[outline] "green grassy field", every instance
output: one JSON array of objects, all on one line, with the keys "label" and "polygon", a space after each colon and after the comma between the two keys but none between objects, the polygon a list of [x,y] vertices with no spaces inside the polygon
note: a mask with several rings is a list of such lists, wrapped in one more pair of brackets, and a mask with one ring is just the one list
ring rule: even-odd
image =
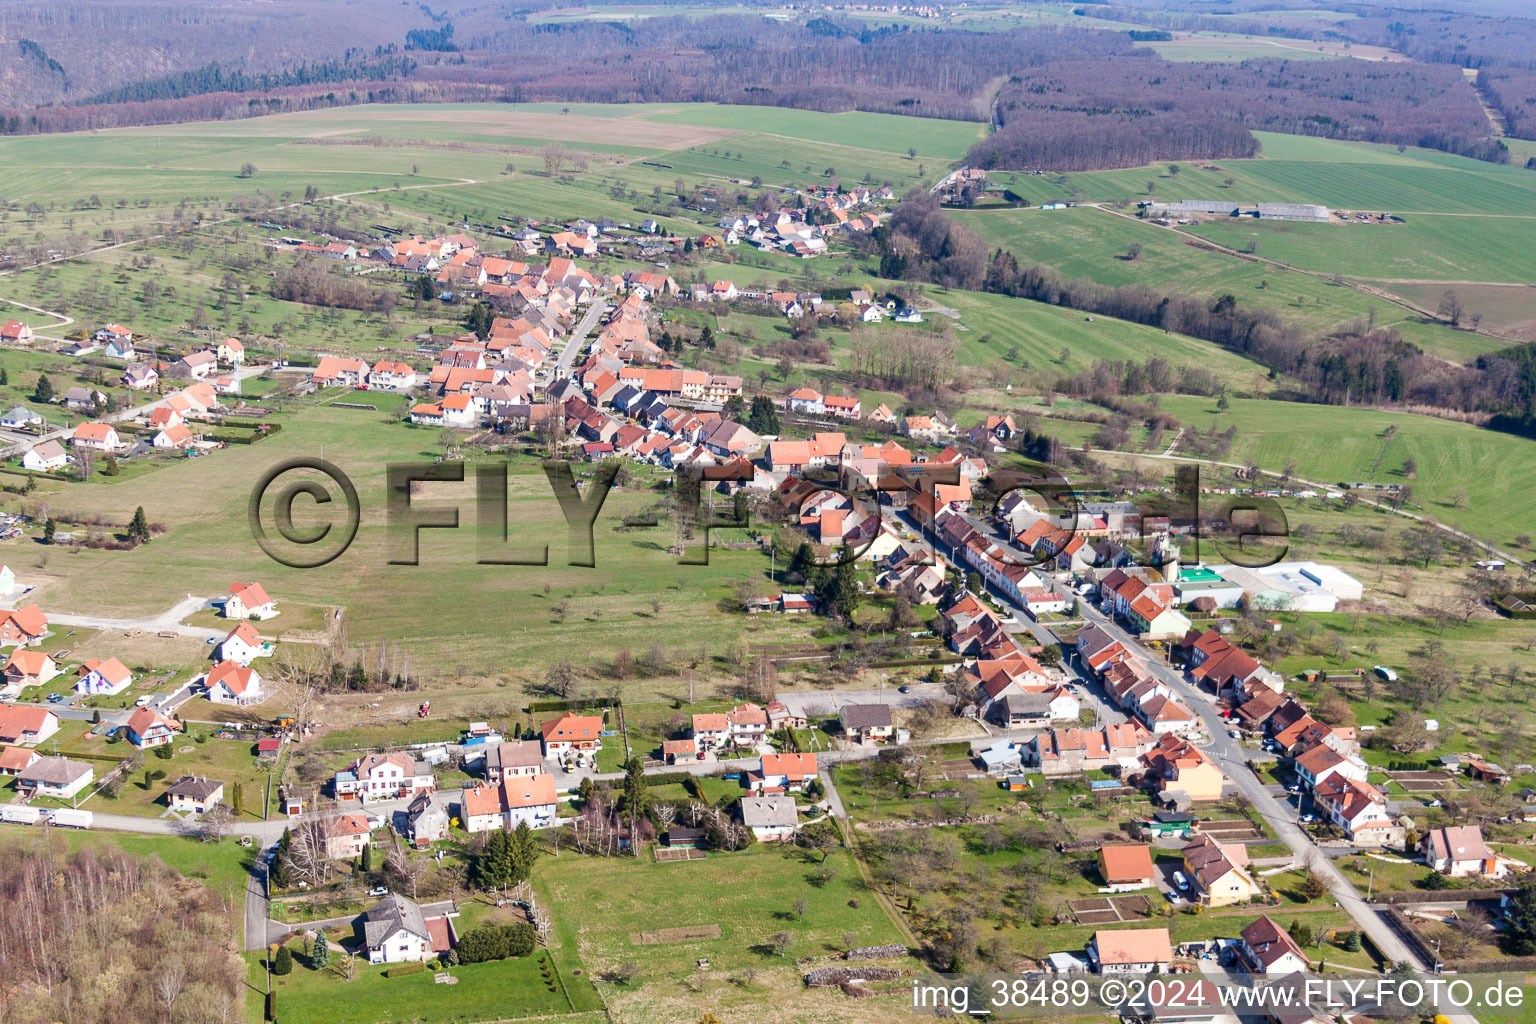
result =
[{"label": "green grassy field", "polygon": [[[1426,350],[1454,359],[1485,350],[1499,343],[1469,332],[1429,324],[1384,300],[1336,285],[1326,278],[1197,248],[1176,233],[1101,209],[1083,207],[1048,212],[1034,209],[958,213],[955,217],[982,234],[990,243],[1008,248],[1026,265],[1038,262],[1059,268],[1065,277],[1086,277],[1110,285],[1144,284],[1155,289],[1213,298],[1230,293],[1245,305],[1274,310],[1287,320],[1317,332],[1344,326],[1375,311],[1377,325],[1393,325]],[[1201,231],[1215,241],[1242,250],[1250,237],[1260,238],[1259,255],[1283,260],[1287,257],[1271,250],[1271,238],[1281,232],[1249,222],[1238,225],[1211,225]],[[1334,262],[1336,241],[1349,241],[1345,236],[1316,234],[1316,260],[1298,261],[1301,266],[1351,266]],[[1361,226],[1356,239],[1361,245],[1384,236],[1364,233],[1381,229]],[[1136,260],[1127,258],[1133,244],[1141,246]],[[1405,259],[1425,258],[1404,250]]]},{"label": "green grassy field", "polygon": [[[1234,400],[1226,414],[1220,414],[1212,400],[1186,396],[1165,396],[1162,405],[1186,425],[1204,429],[1214,422],[1222,429],[1234,424],[1239,432],[1227,461],[1244,464],[1250,460],[1276,472],[1293,463],[1302,477],[1327,484],[1356,481],[1406,484],[1414,487],[1416,510],[1508,545],[1516,535],[1533,533],[1536,518],[1519,496],[1536,489],[1536,461],[1530,457],[1531,441],[1436,418],[1318,405]],[[1467,508],[1453,509],[1447,499],[1456,488],[1465,488],[1470,498]],[[1409,480],[1401,470],[1408,458],[1417,459],[1417,476]],[[1395,437],[1383,434],[1389,426],[1396,426]]]},{"label": "green grassy field", "polygon": [[1402,225],[1362,224],[1351,225],[1218,221],[1195,226],[1191,230],[1223,245],[1242,250],[1251,239],[1257,242],[1256,254],[1311,270],[1375,280],[1434,280],[1526,283],[1536,277],[1536,260],[1522,243],[1531,231],[1529,220],[1492,216],[1410,215]]}]

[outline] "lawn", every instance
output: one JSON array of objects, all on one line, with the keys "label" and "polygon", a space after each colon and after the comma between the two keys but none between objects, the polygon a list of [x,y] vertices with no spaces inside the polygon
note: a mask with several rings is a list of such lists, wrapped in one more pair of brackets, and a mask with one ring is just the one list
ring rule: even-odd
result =
[{"label": "lawn", "polygon": [[[1536,512],[1518,496],[1536,491],[1536,447],[1529,440],[1443,419],[1371,410],[1234,398],[1224,414],[1208,398],[1164,395],[1161,407],[1192,428],[1236,426],[1237,436],[1226,461],[1241,464],[1252,462],[1277,473],[1292,463],[1301,477],[1327,485],[1356,481],[1405,484],[1414,488],[1414,507],[1410,509],[1507,545],[1518,535],[1536,532]],[[1468,502],[1464,508],[1454,508],[1450,497],[1460,488],[1467,492]],[[1416,476],[1410,479],[1402,470],[1409,458],[1417,460]]]},{"label": "lawn", "polygon": [[[574,941],[584,960],[598,974],[628,959],[638,963],[649,985],[661,980],[678,981],[694,974],[698,957],[709,958],[712,972],[730,972],[749,967],[766,971],[794,967],[789,960],[774,957],[762,945],[774,933],[785,930],[794,936],[793,957],[822,956],[845,948],[843,934],[849,932],[856,946],[901,942],[900,936],[881,908],[880,901],[865,889],[850,852],[834,848],[824,864],[836,874],[828,881],[822,880],[820,855],[777,844],[761,843],[737,853],[710,853],[705,860],[655,864],[648,850],[639,858],[601,858],[567,855],[540,858],[534,873],[535,888],[553,905],[557,930]],[[721,938],[684,943],[639,945],[639,932],[710,924],[720,926]],[[797,899],[806,901],[803,918],[794,910]]]},{"label": "lawn", "polygon": [[[319,972],[308,968],[305,957],[298,957],[291,975],[272,978],[280,1020],[297,1024],[409,1024],[420,1021],[465,1021],[563,1015],[573,1011],[564,990],[549,991],[539,970],[546,954],[540,949],[533,956],[450,968],[450,973],[458,980],[452,985],[437,984],[431,971],[395,978],[385,978],[386,966],[361,963],[350,982],[328,968]],[[260,953],[246,955],[251,967],[248,981],[259,990],[265,986],[265,974]]]}]

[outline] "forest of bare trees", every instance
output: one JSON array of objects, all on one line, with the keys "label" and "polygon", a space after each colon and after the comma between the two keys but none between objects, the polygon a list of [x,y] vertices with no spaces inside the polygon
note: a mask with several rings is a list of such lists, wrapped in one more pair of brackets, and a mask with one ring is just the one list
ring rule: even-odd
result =
[{"label": "forest of bare trees", "polygon": [[143,1024],[154,1021],[172,1024],[237,1024],[244,1019],[242,963],[230,944],[232,907],[204,885],[184,878],[156,860],[143,860],[108,847],[84,849],[67,855],[64,844],[38,842],[31,846],[11,847],[0,861],[0,963],[5,965],[4,984],[0,984],[0,1019],[10,1024]]},{"label": "forest of bare trees", "polygon": [[1017,72],[997,96],[1004,129],[973,146],[968,159],[978,166],[1016,169],[1083,170],[1131,166],[1162,160],[1240,158],[1254,155],[1258,148],[1251,129],[1330,138],[1424,146],[1505,163],[1508,153],[1493,139],[1476,93],[1453,67],[1343,61],[1250,60],[1237,64],[1169,63],[1142,49],[1136,59],[1060,61]]}]

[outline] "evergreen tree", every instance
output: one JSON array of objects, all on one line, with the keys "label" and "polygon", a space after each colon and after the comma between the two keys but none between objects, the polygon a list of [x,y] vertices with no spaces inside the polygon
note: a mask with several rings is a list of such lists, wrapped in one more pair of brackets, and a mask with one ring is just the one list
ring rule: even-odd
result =
[{"label": "evergreen tree", "polygon": [[0,367],[0,386],[8,385],[8,372],[4,367]]},{"label": "evergreen tree", "polygon": [[424,301],[431,301],[436,295],[433,278],[427,274],[422,274],[416,280],[413,290],[414,297]]},{"label": "evergreen tree", "polygon": [[104,456],[101,471],[105,475],[111,477],[119,475],[121,471],[116,456],[110,453]]},{"label": "evergreen tree", "polygon": [[272,887],[277,888],[287,888],[287,864],[292,842],[292,831],[286,827],[276,848],[276,856],[272,863],[269,874]]},{"label": "evergreen tree", "polygon": [[322,931],[317,929],[311,951],[310,958],[311,969],[322,970],[328,965],[330,957],[329,945]]},{"label": "evergreen tree", "polygon": [[814,550],[808,542],[802,542],[797,548],[792,558],[787,571],[789,575],[796,575],[802,578],[808,578],[818,567],[816,562]]},{"label": "evergreen tree", "polygon": [[243,810],[243,793],[241,783],[237,781],[232,785],[231,800],[231,806],[233,814],[237,816],[241,814]]},{"label": "evergreen tree", "polygon": [[777,435],[780,431],[780,422],[771,398],[761,395],[753,398],[746,425],[755,433],[766,435]]},{"label": "evergreen tree", "polygon": [[643,769],[643,761],[636,756],[625,763],[626,776],[624,783],[623,806],[625,813],[642,816],[649,813],[650,801]]},{"label": "evergreen tree", "polygon": [[590,777],[584,777],[578,789],[578,796],[584,805],[590,803],[595,792],[595,787]]},{"label": "evergreen tree", "polygon": [[529,878],[537,851],[531,828],[526,820],[520,821],[516,830],[510,837],[509,848],[511,873],[509,883],[513,885],[519,884]]},{"label": "evergreen tree", "polygon": [[33,396],[34,401],[41,403],[47,403],[52,401],[54,397],[54,389],[51,381],[46,374],[41,374],[37,382]]},{"label": "evergreen tree", "polygon": [[710,326],[707,323],[702,329],[698,339],[699,347],[711,350],[715,348],[715,336]]},{"label": "evergreen tree", "polygon": [[136,509],[128,528],[130,539],[140,543],[147,543],[150,539],[150,530],[146,515],[142,506],[138,506]]},{"label": "evergreen tree", "polygon": [[1529,956],[1536,952],[1536,882],[1526,882],[1520,886],[1510,899],[1510,903],[1505,912],[1505,937],[1506,951],[1513,956]]},{"label": "evergreen tree", "polygon": [[824,574],[816,588],[816,596],[826,610],[835,611],[843,617],[851,619],[862,600],[862,596],[858,588],[852,564],[842,564],[829,574]]},{"label": "evergreen tree", "polygon": [[43,539],[45,544],[53,544],[57,529],[56,521],[50,516],[45,522],[43,532]]},{"label": "evergreen tree", "polygon": [[370,842],[363,845],[360,857],[360,869],[364,874],[372,871],[372,846]]},{"label": "evergreen tree", "polygon": [[285,976],[291,973],[293,968],[293,956],[288,946],[284,945],[280,947],[275,957],[272,969],[273,974],[279,976]]}]

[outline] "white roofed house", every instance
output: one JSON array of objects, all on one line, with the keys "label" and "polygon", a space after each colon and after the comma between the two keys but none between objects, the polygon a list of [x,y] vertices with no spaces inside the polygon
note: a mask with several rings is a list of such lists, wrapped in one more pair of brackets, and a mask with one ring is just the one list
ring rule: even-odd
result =
[{"label": "white roofed house", "polygon": [[798,826],[798,814],[794,798],[789,796],[745,796],[739,802],[743,825],[751,829],[758,841],[774,841],[792,838]]}]

